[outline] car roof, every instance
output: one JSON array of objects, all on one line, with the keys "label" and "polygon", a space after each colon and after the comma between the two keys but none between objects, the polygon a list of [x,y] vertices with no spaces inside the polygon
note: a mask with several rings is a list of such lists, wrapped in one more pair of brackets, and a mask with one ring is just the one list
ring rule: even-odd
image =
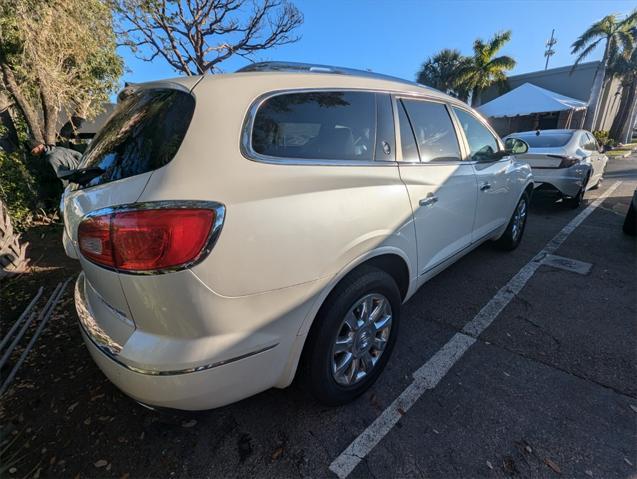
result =
[{"label": "car roof", "polygon": [[234,73],[177,77],[153,82],[137,84],[133,87],[146,88],[177,84],[190,90],[212,87],[219,87],[221,83],[231,83],[228,87],[235,93],[239,94],[241,85],[252,84],[249,90],[259,90],[264,93],[289,89],[321,89],[325,88],[364,89],[383,91],[428,97],[466,107],[466,103],[432,88],[407,80],[378,73],[333,66],[286,62],[262,62],[245,67]]}]

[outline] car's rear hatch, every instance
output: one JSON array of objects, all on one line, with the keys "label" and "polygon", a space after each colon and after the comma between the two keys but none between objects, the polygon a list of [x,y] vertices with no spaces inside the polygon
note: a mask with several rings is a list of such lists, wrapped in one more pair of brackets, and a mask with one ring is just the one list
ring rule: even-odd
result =
[{"label": "car's rear hatch", "polygon": [[93,140],[82,159],[80,168],[100,168],[102,172],[83,185],[74,185],[68,188],[63,198],[63,212],[65,224],[65,246],[68,254],[79,258],[87,283],[84,289],[87,301],[93,309],[106,308],[105,314],[97,314],[111,323],[102,325],[118,341],[124,342],[134,329],[134,323],[117,272],[94,264],[80,254],[78,244],[78,226],[86,215],[95,211],[136,202],[139,198],[154,171],[170,162],[177,153],[188,129],[195,107],[195,100],[191,93],[197,79],[189,79],[178,84],[173,82],[160,82],[134,87],[118,104],[114,112]]}]

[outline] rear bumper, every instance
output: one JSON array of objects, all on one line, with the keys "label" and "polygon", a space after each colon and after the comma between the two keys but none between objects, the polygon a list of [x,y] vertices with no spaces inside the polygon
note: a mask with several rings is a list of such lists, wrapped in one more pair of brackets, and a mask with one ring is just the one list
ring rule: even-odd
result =
[{"label": "rear bumper", "polygon": [[[276,338],[270,337],[270,341],[256,346],[253,342],[249,350],[238,353],[236,349],[228,347],[219,349],[219,338],[172,338],[150,335],[136,329],[123,340],[111,335],[99,325],[111,325],[115,319],[102,317],[110,312],[103,308],[92,308],[91,301],[96,301],[83,273],[78,278],[75,291],[75,301],[83,339],[92,357],[104,374],[122,391],[139,402],[153,406],[186,410],[212,409],[240,400],[280,384],[291,359],[303,343],[304,337],[295,335],[298,329],[290,328],[290,334]],[[193,353],[190,357],[183,353],[177,356],[164,355],[160,357],[170,357],[170,362],[157,362],[157,351],[173,351],[178,350]],[[140,365],[139,358],[148,358],[148,362]],[[192,361],[195,356],[200,359]]]},{"label": "rear bumper", "polygon": [[553,187],[566,196],[575,196],[579,191],[588,172],[588,167],[583,165],[575,165],[569,168],[532,168],[533,178],[534,184],[536,188],[542,185],[548,185]]}]

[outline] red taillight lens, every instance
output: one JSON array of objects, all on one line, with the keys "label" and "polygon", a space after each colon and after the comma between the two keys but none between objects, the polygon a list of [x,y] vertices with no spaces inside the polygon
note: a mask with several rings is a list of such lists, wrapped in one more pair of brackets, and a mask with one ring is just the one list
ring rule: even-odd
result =
[{"label": "red taillight lens", "polygon": [[80,250],[86,258],[98,264],[126,271],[152,271],[182,266],[199,258],[207,244],[215,222],[216,212],[209,209],[168,208],[164,209],[150,209],[116,212],[101,216],[90,217],[79,224],[78,239]]}]

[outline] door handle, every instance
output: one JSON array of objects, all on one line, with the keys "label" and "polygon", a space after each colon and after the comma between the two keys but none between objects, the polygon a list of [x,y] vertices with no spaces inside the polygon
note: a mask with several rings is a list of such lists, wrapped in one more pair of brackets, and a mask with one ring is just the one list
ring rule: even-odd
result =
[{"label": "door handle", "polygon": [[425,198],[421,198],[419,202],[420,206],[430,206],[434,204],[438,201],[438,199],[433,193],[429,193]]},{"label": "door handle", "polygon": [[487,181],[480,186],[480,190],[482,191],[486,191],[490,189],[491,187],[491,186]]}]

